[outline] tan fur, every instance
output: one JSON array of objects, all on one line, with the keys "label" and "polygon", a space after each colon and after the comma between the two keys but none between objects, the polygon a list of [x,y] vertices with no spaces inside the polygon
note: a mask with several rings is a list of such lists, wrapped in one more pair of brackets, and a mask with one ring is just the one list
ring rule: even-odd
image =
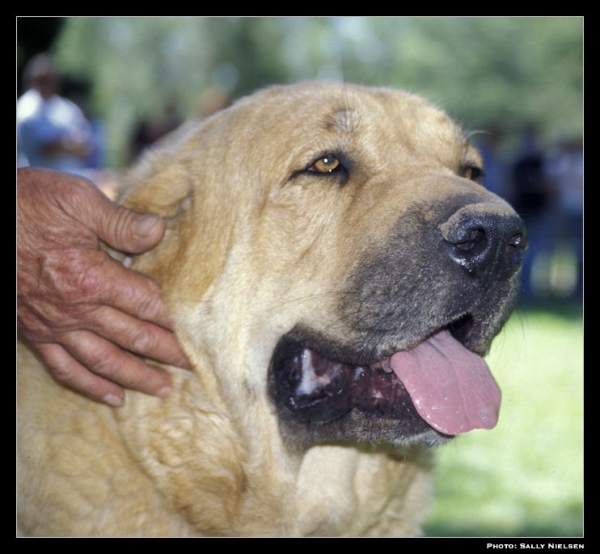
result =
[{"label": "tan fur", "polygon": [[[128,390],[124,408],[114,409],[91,401],[54,383],[24,344],[19,347],[19,530],[22,535],[49,536],[351,536],[355,535],[402,536],[418,534],[429,496],[428,453],[420,446],[384,446],[365,443],[331,444],[296,450],[282,440],[276,413],[266,393],[267,372],[276,341],[298,323],[309,324],[317,330],[347,333],[336,313],[337,293],[365,254],[382,244],[397,218],[416,201],[442,199],[452,192],[482,188],[455,175],[465,158],[480,159],[448,116],[415,96],[395,91],[328,84],[307,84],[284,89],[276,87],[247,98],[203,123],[185,126],[161,149],[132,170],[124,184],[124,204],[137,210],[161,214],[167,222],[166,237],[156,249],[135,259],[133,267],[161,283],[181,345],[195,368],[193,372],[170,367],[175,392],[165,401]],[[300,174],[320,154],[343,148],[351,149],[359,160],[355,178],[343,187]],[[441,189],[439,175],[449,180]]]}]

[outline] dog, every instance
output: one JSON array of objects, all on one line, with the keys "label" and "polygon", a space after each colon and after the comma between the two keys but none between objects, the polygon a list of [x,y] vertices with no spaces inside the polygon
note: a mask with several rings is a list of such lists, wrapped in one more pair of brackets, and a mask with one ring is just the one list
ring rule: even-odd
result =
[{"label": "dog", "polygon": [[122,186],[122,203],[132,209],[161,215],[167,223],[166,236],[154,250],[134,258],[132,267],[160,283],[174,323],[176,335],[195,370],[170,367],[174,392],[165,400],[128,390],[125,405],[117,409],[93,402],[53,382],[26,345],[19,345],[19,530],[22,535],[67,536],[418,536],[430,495],[430,450],[471,429],[495,427],[501,392],[482,358],[514,308],[526,235],[521,219],[507,203],[482,187],[482,159],[464,132],[443,112],[417,95],[391,89],[313,82],[262,90],[201,122],[184,125],[127,173]]}]

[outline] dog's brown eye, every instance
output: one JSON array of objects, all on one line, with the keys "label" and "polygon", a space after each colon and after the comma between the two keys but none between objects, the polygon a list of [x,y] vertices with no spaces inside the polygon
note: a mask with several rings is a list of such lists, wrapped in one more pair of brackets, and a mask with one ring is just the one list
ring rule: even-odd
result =
[{"label": "dog's brown eye", "polygon": [[462,168],[462,176],[467,179],[474,181],[479,181],[483,174],[483,170],[476,166],[466,166]]},{"label": "dog's brown eye", "polygon": [[329,155],[324,156],[318,160],[311,166],[309,167],[309,171],[312,171],[320,173],[330,173],[340,167],[340,163],[339,159],[332,155],[328,154]]}]

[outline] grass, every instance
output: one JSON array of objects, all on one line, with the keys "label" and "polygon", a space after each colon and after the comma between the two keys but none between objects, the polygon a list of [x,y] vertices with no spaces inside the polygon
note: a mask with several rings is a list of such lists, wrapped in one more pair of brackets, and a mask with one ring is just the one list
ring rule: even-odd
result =
[{"label": "grass", "polygon": [[425,530],[427,536],[583,537],[583,331],[581,305],[547,311],[530,309],[516,313],[496,341],[487,360],[503,392],[503,401],[499,423],[493,431],[476,431],[460,437],[436,451],[435,500]]}]

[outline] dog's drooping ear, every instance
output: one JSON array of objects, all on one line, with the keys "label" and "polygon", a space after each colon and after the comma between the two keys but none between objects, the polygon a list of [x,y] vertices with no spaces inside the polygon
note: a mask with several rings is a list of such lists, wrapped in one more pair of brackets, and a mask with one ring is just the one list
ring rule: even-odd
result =
[{"label": "dog's drooping ear", "polygon": [[145,181],[145,192],[140,188],[133,188],[130,193],[123,194],[120,200],[131,209],[145,213],[151,213],[159,215],[165,219],[168,228],[176,222],[191,204],[192,186],[190,173],[183,163],[168,166]]}]

